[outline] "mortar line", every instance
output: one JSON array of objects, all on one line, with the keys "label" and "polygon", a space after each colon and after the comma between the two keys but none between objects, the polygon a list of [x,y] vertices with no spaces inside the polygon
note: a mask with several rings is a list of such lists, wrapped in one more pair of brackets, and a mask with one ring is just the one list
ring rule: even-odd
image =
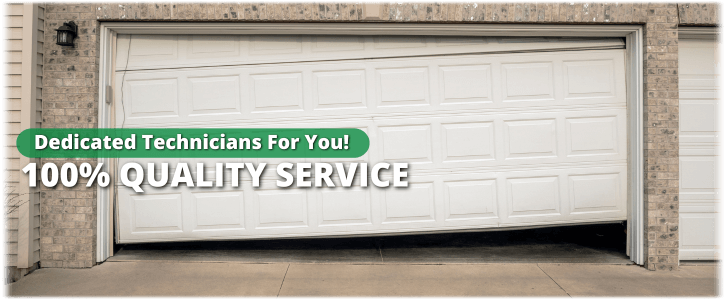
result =
[{"label": "mortar line", "polygon": [[537,263],[536,266],[546,275],[561,289],[568,295],[568,297],[572,298],[572,296],[561,286],[548,274],[539,266],[539,263]]},{"label": "mortar line", "polygon": [[287,269],[286,267],[286,271],[283,277],[283,279],[281,283],[281,285],[279,289],[276,297],[279,297],[279,295],[283,286],[285,278],[291,264],[288,264]]}]

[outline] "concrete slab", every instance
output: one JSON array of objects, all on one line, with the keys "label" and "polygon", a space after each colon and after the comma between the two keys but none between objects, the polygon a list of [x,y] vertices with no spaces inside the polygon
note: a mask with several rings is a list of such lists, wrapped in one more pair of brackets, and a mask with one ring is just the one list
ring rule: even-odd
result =
[{"label": "concrete slab", "polygon": [[565,290],[572,296],[713,296],[717,295],[718,270],[717,266],[681,266],[679,271],[651,271],[639,266],[596,265],[576,264],[538,264],[542,269]]},{"label": "concrete slab", "polygon": [[346,296],[568,296],[716,296],[718,266],[684,266],[678,271],[650,271],[638,266],[590,264],[440,264],[432,265],[410,264],[252,264],[235,262],[213,263],[193,263],[147,262],[108,262],[89,269],[40,269],[7,286],[10,296],[277,296]]},{"label": "concrete slab", "polygon": [[19,281],[8,286],[8,293],[12,296],[210,296],[276,296],[279,290],[289,264],[231,264],[209,263],[177,263],[128,262],[124,263],[105,263],[89,269],[40,269],[24,277]]},{"label": "concrete slab", "polygon": [[534,264],[482,264],[472,265],[468,264],[454,265],[304,265],[292,264],[289,269],[279,296],[506,296],[527,296],[531,295],[548,296],[566,296],[566,293]]},{"label": "concrete slab", "polygon": [[624,253],[605,251],[564,243],[556,244],[536,244],[492,246],[434,247],[419,247],[391,248],[385,247],[381,249],[383,262],[413,263],[596,263],[619,264],[633,264]]}]

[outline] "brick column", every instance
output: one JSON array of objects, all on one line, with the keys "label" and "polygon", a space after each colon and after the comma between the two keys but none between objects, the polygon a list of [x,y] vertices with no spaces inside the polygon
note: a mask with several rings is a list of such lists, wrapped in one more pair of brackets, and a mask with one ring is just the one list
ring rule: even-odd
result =
[{"label": "brick column", "polygon": [[647,239],[647,268],[651,270],[673,270],[678,268],[679,237],[678,233],[679,215],[679,143],[678,139],[679,131],[678,60],[678,13],[676,4],[649,3],[647,11],[647,22],[645,30],[645,71],[644,132],[645,168],[646,172],[645,185],[645,194],[647,221],[646,231]]},{"label": "brick column", "polygon": [[[48,4],[46,8],[45,18],[43,99],[42,128],[97,128],[98,60],[97,22],[91,5],[60,4]],[[86,188],[83,179],[75,188],[66,188],[59,183],[55,188],[41,187],[41,224],[40,267],[80,268],[93,266],[95,261],[96,239],[96,187]],[[79,36],[75,41],[75,47],[63,47],[56,45],[56,29],[67,21],[74,21],[78,26]],[[66,162],[72,162],[78,165],[83,162],[91,162],[95,167],[96,159],[43,159],[41,163],[52,162],[60,166]]]}]

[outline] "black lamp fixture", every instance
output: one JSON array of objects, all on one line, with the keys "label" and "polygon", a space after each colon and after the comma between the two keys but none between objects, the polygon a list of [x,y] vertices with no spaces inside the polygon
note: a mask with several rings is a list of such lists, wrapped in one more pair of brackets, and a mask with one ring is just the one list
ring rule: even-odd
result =
[{"label": "black lamp fixture", "polygon": [[60,28],[56,29],[57,33],[57,40],[56,44],[62,46],[69,46],[73,47],[74,45],[73,41],[77,34],[77,25],[72,21],[66,22]]}]

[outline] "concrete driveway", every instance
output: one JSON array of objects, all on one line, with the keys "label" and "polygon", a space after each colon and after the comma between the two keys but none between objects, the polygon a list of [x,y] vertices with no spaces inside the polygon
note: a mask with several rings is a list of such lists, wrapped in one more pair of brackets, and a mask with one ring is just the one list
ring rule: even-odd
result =
[{"label": "concrete driveway", "polygon": [[682,266],[679,271],[652,272],[635,265],[519,263],[513,264],[402,264],[390,263],[356,264],[349,263],[327,264],[269,263],[263,264],[224,262],[214,263],[168,262],[107,262],[89,269],[40,269],[8,286],[10,296],[269,296],[713,296],[717,294],[717,265]]}]

